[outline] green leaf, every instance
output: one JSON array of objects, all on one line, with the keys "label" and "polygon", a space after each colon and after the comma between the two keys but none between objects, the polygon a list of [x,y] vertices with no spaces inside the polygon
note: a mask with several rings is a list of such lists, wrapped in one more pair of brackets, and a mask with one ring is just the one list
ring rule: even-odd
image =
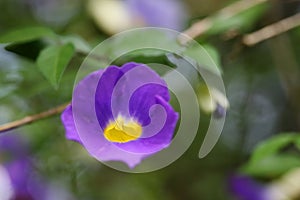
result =
[{"label": "green leaf", "polygon": [[46,46],[46,44],[41,40],[35,40],[33,41],[21,43],[10,43],[9,45],[5,46],[5,50],[12,52],[16,54],[24,57],[35,61],[39,54],[41,50],[45,48]]},{"label": "green leaf", "polygon": [[72,43],[74,45],[75,49],[80,51],[88,53],[92,50],[89,44],[79,36],[75,35],[71,35],[69,36],[60,36],[60,39],[62,43]]},{"label": "green leaf", "polygon": [[251,162],[256,162],[261,160],[267,157],[277,153],[283,148],[289,144],[292,143],[295,138],[296,135],[294,134],[280,134],[258,145],[253,153],[251,158]]},{"label": "green leaf", "polygon": [[296,138],[295,143],[296,147],[300,150],[300,136],[298,132],[298,137]]},{"label": "green leaf", "polygon": [[176,67],[176,70],[182,75],[194,86],[198,84],[200,76],[199,71],[195,68],[194,63],[189,62],[184,56],[177,56],[179,55],[172,53],[170,53],[166,55],[169,62]]},{"label": "green leaf", "polygon": [[129,61],[143,62],[144,63],[156,61],[158,60],[163,62],[168,63],[165,58],[166,52],[175,52],[179,51],[184,48],[184,47],[179,44],[177,40],[178,36],[177,32],[168,31],[159,29],[146,28],[130,31],[119,34],[104,41],[95,48],[91,52],[85,61],[85,65],[88,61],[89,66],[95,66],[98,68],[104,68],[113,63],[119,65]]},{"label": "green leaf", "polygon": [[208,69],[208,70],[218,74],[221,74],[220,63],[220,58],[218,53],[216,49],[212,46],[207,44],[203,45],[197,44],[198,45],[193,45],[188,47],[185,51],[181,52],[184,57],[189,59],[193,64],[204,67],[204,68]]},{"label": "green leaf", "polygon": [[299,167],[300,167],[300,160],[299,156],[285,154],[281,155],[277,155],[272,155],[264,158],[256,162],[250,162],[249,164],[242,168],[242,172],[247,174],[253,176],[268,178],[274,178],[279,176],[294,168]]},{"label": "green leaf", "polygon": [[41,51],[41,52],[38,57],[37,62],[38,67],[42,73],[55,89],[57,89],[61,78],[64,71],[72,57],[75,51],[75,49],[73,45],[69,43],[61,46],[50,46]]},{"label": "green leaf", "polygon": [[287,145],[294,144],[299,147],[299,133],[283,133],[276,136],[258,145],[253,153],[249,162],[245,164],[242,168],[242,172],[246,173],[250,175],[264,177],[268,178],[272,177],[273,178],[277,176],[281,175],[291,169],[300,166],[300,156],[289,153],[283,153],[282,151]]},{"label": "green leaf", "polygon": [[17,43],[29,41],[32,41],[38,39],[42,37],[49,36],[55,36],[54,32],[52,30],[45,27],[27,27],[25,28],[24,28],[12,30],[0,36],[0,43],[8,43],[12,42]]},{"label": "green leaf", "polygon": [[[128,33],[124,34],[120,34],[115,37],[111,37],[110,39],[105,41],[101,44],[102,48],[95,52],[99,55],[105,55],[110,57],[116,59],[123,55],[130,53],[135,56],[140,55],[150,57],[154,57],[164,55],[166,51],[173,51],[171,52],[177,51],[183,48],[178,42],[177,39],[178,35],[177,32],[166,31],[158,29],[149,29],[141,29],[132,31],[128,31]],[[147,50],[148,51],[142,51]]]}]

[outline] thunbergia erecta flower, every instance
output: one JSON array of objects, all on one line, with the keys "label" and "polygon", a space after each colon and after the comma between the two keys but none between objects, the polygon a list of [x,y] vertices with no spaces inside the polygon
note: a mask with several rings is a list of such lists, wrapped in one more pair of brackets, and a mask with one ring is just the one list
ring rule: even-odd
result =
[{"label": "thunbergia erecta flower", "polygon": [[169,103],[170,97],[167,85],[152,69],[145,65],[132,62],[119,67],[115,66],[110,66],[103,70],[97,71],[89,75],[79,82],[74,91],[72,100],[72,104],[68,106],[62,115],[62,120],[66,130],[66,135],[67,139],[73,140],[82,144],[92,156],[102,162],[111,161],[120,161],[125,163],[131,168],[135,167],[143,159],[167,147],[171,143],[178,116]]},{"label": "thunbergia erecta flower", "polygon": [[6,135],[0,137],[0,166],[2,167],[2,171],[7,173],[8,180],[10,185],[10,191],[5,191],[7,199],[14,200],[30,200],[34,199],[32,195],[29,190],[31,184],[29,184],[30,180],[29,179],[31,171],[30,162],[29,158],[27,156],[27,150],[26,145],[23,140],[19,138],[14,135]]},{"label": "thunbergia erecta flower", "polygon": [[230,181],[230,188],[232,193],[240,200],[294,200],[299,199],[300,195],[300,180],[299,182],[300,174],[300,168],[296,168],[290,170],[285,174],[278,179],[272,181],[265,184],[260,183],[248,176],[242,176],[240,175],[232,177]]},{"label": "thunbergia erecta flower", "polygon": [[230,178],[229,183],[229,189],[232,194],[237,197],[238,200],[272,200],[267,198],[266,193],[266,187],[262,184],[260,184],[254,180],[250,177],[242,175],[235,175]]},{"label": "thunbergia erecta flower", "polygon": [[38,200],[61,199],[73,199],[73,198],[64,187],[58,187],[47,182],[38,174],[35,171],[32,160],[29,156],[28,151],[28,147],[26,143],[20,136],[12,135],[1,135],[0,138],[0,200]]},{"label": "thunbergia erecta flower", "polygon": [[145,26],[149,26],[158,27],[168,28],[179,31],[183,29],[186,21],[187,16],[186,11],[181,1],[177,0],[158,0],[160,1],[154,0],[125,0],[128,6],[131,13],[135,18],[134,19],[138,18],[138,19],[142,20]]}]

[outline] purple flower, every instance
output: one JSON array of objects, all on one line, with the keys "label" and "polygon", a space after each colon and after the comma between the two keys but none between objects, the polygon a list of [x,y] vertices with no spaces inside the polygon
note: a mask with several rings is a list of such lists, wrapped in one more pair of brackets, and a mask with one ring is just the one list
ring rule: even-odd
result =
[{"label": "purple flower", "polygon": [[73,93],[72,105],[68,106],[62,115],[62,120],[66,130],[66,135],[67,139],[73,140],[82,144],[92,156],[101,161],[122,161],[132,168],[141,162],[141,160],[169,146],[171,142],[178,117],[178,115],[169,104],[170,97],[166,83],[152,70],[144,64],[132,63],[128,63],[120,67],[114,66],[110,66],[104,70],[97,71],[89,75],[78,84]]},{"label": "purple flower", "polygon": [[234,194],[237,198],[239,200],[270,200],[266,195],[267,189],[265,185],[260,184],[254,180],[247,176],[235,175],[229,180],[229,189],[233,195]]},{"label": "purple flower", "polygon": [[[44,180],[41,176],[34,172],[33,164],[31,159],[29,157],[28,151],[28,147],[25,142],[20,136],[12,135],[1,135],[0,138],[0,200],[34,200],[57,199],[73,199],[64,187],[56,188],[51,185]],[[61,194],[69,198],[60,198]],[[52,198],[54,196],[57,198]]]},{"label": "purple flower", "polygon": [[0,158],[2,157],[1,163],[8,173],[11,184],[13,190],[12,195],[13,193],[13,200],[29,200],[34,199],[28,190],[28,183],[31,171],[30,161],[27,155],[27,149],[26,144],[21,138],[14,135],[4,135],[0,137]]},{"label": "purple flower", "polygon": [[27,156],[27,147],[26,143],[22,138],[18,137],[15,135],[1,135],[0,140],[0,153],[1,155],[5,154],[10,157],[14,157],[14,158],[18,157],[18,158]]},{"label": "purple flower", "polygon": [[28,160],[24,158],[25,159],[16,160],[12,162],[7,165],[5,165],[8,172],[10,176],[11,181],[14,191],[14,200],[32,200],[34,199],[30,191],[29,190],[30,185],[29,183],[31,171],[31,167],[29,162]]},{"label": "purple flower", "polygon": [[138,18],[144,22],[146,26],[160,27],[172,29],[179,31],[183,29],[183,26],[186,20],[186,13],[184,8],[181,2],[177,0],[126,0],[128,6],[133,16],[134,15]]}]

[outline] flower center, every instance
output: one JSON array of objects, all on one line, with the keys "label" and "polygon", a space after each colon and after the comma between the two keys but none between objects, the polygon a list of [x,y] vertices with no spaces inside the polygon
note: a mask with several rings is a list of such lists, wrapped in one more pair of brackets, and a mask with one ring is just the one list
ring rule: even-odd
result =
[{"label": "flower center", "polygon": [[141,136],[142,132],[142,126],[137,122],[133,120],[125,121],[123,117],[122,116],[118,116],[116,120],[109,123],[104,130],[104,136],[108,141],[113,142],[124,143],[138,139]]}]

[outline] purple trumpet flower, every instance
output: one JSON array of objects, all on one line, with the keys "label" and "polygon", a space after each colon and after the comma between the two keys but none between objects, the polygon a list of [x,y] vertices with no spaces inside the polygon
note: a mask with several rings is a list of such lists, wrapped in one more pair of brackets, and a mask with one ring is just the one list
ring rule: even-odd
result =
[{"label": "purple trumpet flower", "polygon": [[34,171],[31,160],[28,153],[28,148],[25,142],[21,138],[14,135],[1,135],[0,138],[0,200],[37,200],[60,199],[73,199],[73,198],[64,187],[55,187],[55,185],[50,184],[46,182],[43,178],[36,173]]},{"label": "purple trumpet flower", "polygon": [[229,181],[229,189],[232,194],[237,197],[237,200],[270,200],[267,196],[267,187],[262,184],[260,184],[254,180],[249,177],[245,176],[238,175],[234,175]]},{"label": "purple trumpet flower", "polygon": [[30,193],[28,189],[28,184],[31,171],[30,162],[27,156],[27,149],[25,143],[20,138],[13,135],[6,135],[0,137],[0,157],[2,157],[1,163],[8,173],[12,188],[11,194],[14,195],[9,199],[18,200],[32,200],[34,199]]},{"label": "purple trumpet flower", "polygon": [[289,170],[286,174],[282,175],[279,179],[274,180],[271,182],[264,184],[262,184],[249,177],[245,176],[233,176],[230,180],[229,184],[231,192],[236,196],[238,200],[294,200],[299,199],[300,195],[300,187],[299,182],[300,172],[300,168],[294,168],[296,169]]},{"label": "purple trumpet flower", "polygon": [[121,67],[114,66],[110,66],[106,69],[97,71],[89,75],[78,84],[73,93],[72,104],[67,107],[61,117],[66,130],[66,135],[67,139],[76,141],[83,145],[91,155],[100,161],[104,162],[109,161],[121,161],[127,164],[131,168],[135,167],[143,159],[169,146],[171,142],[176,124],[178,119],[178,115],[169,104],[170,97],[166,83],[155,72],[145,65],[131,62],[126,64]]},{"label": "purple trumpet flower", "polygon": [[141,19],[145,24],[145,26],[161,27],[176,30],[178,31],[183,30],[186,19],[187,18],[186,11],[181,1],[175,0],[126,0],[128,6],[132,14]]}]

